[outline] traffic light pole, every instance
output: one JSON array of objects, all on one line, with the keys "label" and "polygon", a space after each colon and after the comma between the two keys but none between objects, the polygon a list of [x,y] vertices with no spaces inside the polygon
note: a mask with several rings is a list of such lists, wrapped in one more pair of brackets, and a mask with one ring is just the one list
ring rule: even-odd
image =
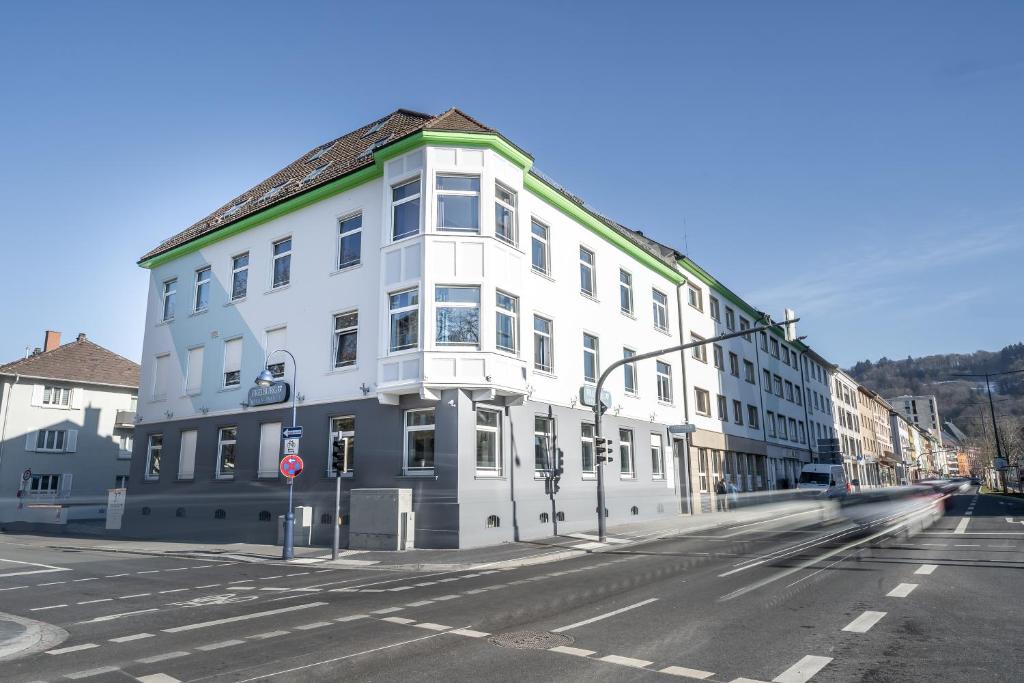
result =
[{"label": "traffic light pole", "polygon": [[[604,410],[601,401],[601,392],[605,382],[613,371],[626,364],[634,364],[640,361],[650,359],[700,346],[716,343],[725,340],[795,324],[800,318],[795,318],[776,323],[772,322],[766,317],[768,322],[758,326],[695,342],[677,345],[624,358],[613,362],[602,372],[596,384],[594,406],[594,433],[597,485],[598,534],[600,543],[606,542],[606,497],[604,475],[605,455],[596,451],[603,447],[601,421]],[[788,336],[796,336],[787,334],[787,340],[795,341]]]},{"label": "traffic light pole", "polygon": [[338,560],[340,537],[340,503],[341,481],[340,475],[337,472],[335,476],[336,482],[335,511],[332,550],[332,560]]}]

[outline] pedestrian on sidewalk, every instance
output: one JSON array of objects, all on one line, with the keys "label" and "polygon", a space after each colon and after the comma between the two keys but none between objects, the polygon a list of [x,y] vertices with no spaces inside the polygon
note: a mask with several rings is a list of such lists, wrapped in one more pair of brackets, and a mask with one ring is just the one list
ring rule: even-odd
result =
[{"label": "pedestrian on sidewalk", "polygon": [[727,497],[727,488],[724,480],[720,478],[716,478],[715,486],[716,502],[716,507],[717,511],[726,511],[728,508]]},{"label": "pedestrian on sidewalk", "polygon": [[730,480],[727,484],[728,504],[729,508],[734,509],[738,507],[738,496],[739,490],[735,483]]}]

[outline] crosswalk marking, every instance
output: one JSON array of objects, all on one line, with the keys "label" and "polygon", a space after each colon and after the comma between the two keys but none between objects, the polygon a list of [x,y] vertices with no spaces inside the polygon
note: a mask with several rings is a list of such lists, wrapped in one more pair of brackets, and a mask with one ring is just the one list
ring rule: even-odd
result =
[{"label": "crosswalk marking", "polygon": [[179,679],[173,677],[163,673],[157,673],[136,678],[136,680],[142,683],[180,683]]},{"label": "crosswalk marking", "polygon": [[549,648],[549,651],[582,657],[587,657],[595,653],[593,651],[565,646],[556,646]]},{"label": "crosswalk marking", "polygon": [[137,662],[145,664],[150,664],[168,660],[187,656],[192,653],[185,651],[175,651],[138,659]]},{"label": "crosswalk marking", "polygon": [[703,680],[714,675],[714,673],[705,671],[676,666],[670,666],[660,670],[660,673],[674,675]]},{"label": "crosswalk marking", "polygon": [[116,666],[106,666],[72,673],[65,674],[65,677],[73,680],[92,677],[108,673],[112,673],[121,670]]},{"label": "crosswalk marking", "polygon": [[804,657],[791,667],[773,679],[773,683],[805,683],[823,668],[832,661],[833,658],[809,655]]},{"label": "crosswalk marking", "polygon": [[887,595],[887,597],[895,597],[902,598],[908,596],[919,584],[901,583],[899,585],[890,591]]},{"label": "crosswalk marking", "polygon": [[866,611],[841,630],[848,632],[861,633],[865,633],[886,615],[886,612],[870,611]]},{"label": "crosswalk marking", "polygon": [[97,647],[99,644],[91,643],[84,644],[62,648],[54,649],[46,651],[47,654],[56,655],[79,651],[90,649]]},{"label": "crosswalk marking", "polygon": [[600,658],[601,661],[637,668],[644,668],[650,665],[653,662],[643,660],[615,655],[608,655]]},{"label": "crosswalk marking", "polygon": [[117,643],[122,643],[142,639],[153,637],[153,634],[147,633],[139,633],[137,634],[108,639],[110,642]]},{"label": "crosswalk marking", "polygon": [[913,573],[923,575],[928,575],[932,574],[937,567],[937,565],[931,564],[924,564]]}]

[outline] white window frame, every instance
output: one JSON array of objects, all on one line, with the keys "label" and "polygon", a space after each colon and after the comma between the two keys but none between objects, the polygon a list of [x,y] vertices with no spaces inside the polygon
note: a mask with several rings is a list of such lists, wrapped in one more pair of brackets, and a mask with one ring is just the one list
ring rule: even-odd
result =
[{"label": "white window frame", "polygon": [[[448,172],[437,172],[435,176],[435,190],[436,228],[439,232],[470,234],[480,234],[481,182],[480,174],[467,174]],[[468,228],[446,226],[442,225],[442,198],[447,196],[476,198],[476,226]],[[460,178],[475,179],[477,184],[477,190],[461,190],[441,189],[440,184],[442,178]]]},{"label": "white window frame", "polygon": [[[333,465],[333,457],[335,442],[340,440],[343,445],[345,455],[344,459],[345,469],[339,474],[343,478],[354,476],[354,452],[356,432],[356,421],[354,415],[340,415],[329,417],[329,436],[326,467],[326,477],[333,478],[339,476]],[[352,420],[351,429],[344,429],[343,420]]]},{"label": "white window frame", "polygon": [[733,414],[733,420],[734,424],[742,426],[744,424],[743,407],[742,401],[734,399],[732,400]]},{"label": "white window frame", "polygon": [[[224,340],[221,377],[222,379],[222,388],[228,389],[241,386],[241,380],[242,354],[244,350],[242,337],[235,337]],[[227,361],[228,345],[235,342],[239,343],[239,370],[227,370]],[[236,372],[238,373],[238,377],[236,381],[229,383],[228,375]]]},{"label": "white window frame", "polygon": [[703,313],[703,294],[702,290],[692,285],[687,285],[687,300],[689,306]]},{"label": "white window frame", "polygon": [[724,348],[719,344],[712,344],[713,356],[713,363],[715,368],[721,371],[724,371]]},{"label": "white window frame", "polygon": [[[495,202],[496,208],[494,233],[496,238],[505,242],[513,246],[518,246],[518,214],[517,209],[518,201],[517,192],[502,183],[495,181]],[[510,213],[509,235],[504,235],[499,231],[498,227],[497,206]],[[511,202],[505,200],[500,197],[502,192],[507,193],[511,198]]]},{"label": "white window frame", "polygon": [[[389,324],[388,329],[388,348],[390,352],[394,353],[418,349],[420,345],[420,330],[421,326],[420,315],[420,294],[418,286],[393,291],[388,293]],[[396,316],[401,316],[412,313],[415,317],[415,339],[414,343],[401,346],[395,346],[395,326]],[[415,302],[404,306],[394,307],[394,298],[407,293],[413,293]]]},{"label": "white window frame", "polygon": [[760,420],[758,407],[752,404],[747,404],[747,426],[753,429],[760,429]]},{"label": "white window frame", "polygon": [[729,362],[730,364],[729,371],[731,375],[738,378],[740,375],[740,360],[737,353],[729,351]]},{"label": "white window frame", "polygon": [[[593,423],[587,423],[581,424],[581,471],[584,478],[593,478],[596,474],[596,455],[594,439],[595,437],[594,430],[595,428]],[[590,455],[590,463],[588,467],[585,457],[588,447]]]},{"label": "white window frame", "polygon": [[[57,474],[33,474],[28,482],[27,489],[28,495],[34,497],[56,497],[60,491],[60,481],[61,475]],[[48,485],[44,489],[42,485],[44,481]]]},{"label": "white window frame", "polygon": [[[429,408],[425,409],[415,409],[403,411],[403,468],[405,473],[415,475],[417,474],[426,475],[432,474],[436,465],[436,413],[434,408]],[[409,459],[410,455],[409,450],[409,434],[422,431],[429,431],[434,432],[435,440],[435,452],[431,455],[434,459],[434,465],[414,467],[410,465]],[[409,425],[409,416],[415,413],[429,413],[434,416],[434,420],[428,425]]]},{"label": "white window frame", "polygon": [[716,407],[717,419],[724,422],[728,422],[728,400],[726,396],[721,394],[716,394]]},{"label": "white window frame", "polygon": [[[435,286],[434,314],[435,332],[434,339],[436,346],[444,348],[480,348],[481,328],[481,287],[477,285],[451,285],[439,284]],[[442,329],[438,319],[442,309],[463,309],[476,311],[476,341],[443,341],[440,337]],[[440,290],[468,290],[476,293],[476,302],[454,301],[439,301]]]},{"label": "white window frame", "polygon": [[[505,352],[517,356],[519,352],[519,297],[500,290],[496,290],[495,299],[495,348],[499,351]],[[502,318],[510,320],[512,348],[502,346],[498,340],[499,322]],[[511,307],[502,304],[502,296],[511,303]]]},{"label": "white window frame", "polygon": [[619,471],[620,479],[636,479],[636,469],[634,457],[634,435],[633,430],[625,428],[619,428]]},{"label": "white window frame", "polygon": [[[250,259],[250,253],[247,251],[231,257],[231,264],[232,268],[231,275],[231,301],[236,302],[247,298],[248,282],[248,274]],[[240,294],[236,292],[236,283],[244,272],[245,284]],[[241,259],[245,260],[244,264],[238,264]]]},{"label": "white window frame", "polygon": [[[550,277],[551,266],[550,235],[550,227],[546,224],[534,218],[531,221],[531,268],[534,272],[545,276]],[[541,245],[543,252],[543,263],[539,267],[533,260],[535,242]],[[544,235],[537,235],[538,228]]]},{"label": "white window frame", "polygon": [[652,480],[664,480],[666,475],[665,464],[665,451],[663,434],[658,433],[650,433],[650,444],[652,463]]},{"label": "white window frame", "polygon": [[[332,335],[332,346],[331,367],[335,369],[347,368],[356,366],[358,362],[358,334],[359,324],[358,317],[359,313],[358,309],[352,309],[336,313],[332,317],[333,328]],[[356,339],[356,357],[349,361],[343,361],[339,363],[338,354],[342,338],[351,335],[355,335]],[[355,323],[339,328],[342,319],[355,314]]]},{"label": "white window frame", "polygon": [[[551,318],[535,314],[534,315],[533,338],[534,360],[533,364],[534,370],[552,375],[554,371],[554,362],[553,353],[554,349],[553,340],[553,330],[554,324]],[[546,367],[539,364],[537,360],[537,351],[542,345],[546,350],[549,363]],[[548,331],[544,332],[537,330],[537,321],[542,321],[547,324]]]},{"label": "white window frame", "polygon": [[[279,332],[284,331],[285,335],[287,334],[287,325],[281,325],[265,330],[263,347],[265,355],[265,359],[268,359],[270,354],[280,349],[284,348],[284,345],[273,344],[279,348],[271,348],[270,339],[273,334]],[[286,358],[272,363],[267,363],[266,367],[271,373],[274,379],[283,379],[286,372]]]},{"label": "white window frame", "polygon": [[670,363],[658,360],[656,363],[656,372],[658,391],[658,399],[660,403],[673,404],[672,371],[672,367]]},{"label": "white window frame", "polygon": [[720,321],[721,317],[721,310],[719,298],[709,295],[709,313],[711,318],[716,321]]},{"label": "white window frame", "polygon": [[[195,270],[195,282],[193,302],[193,313],[200,313],[209,309],[212,277],[212,270],[211,266],[207,265]],[[201,294],[205,291],[206,297],[206,303],[200,303]]]},{"label": "white window frame", "polygon": [[[148,435],[146,457],[144,472],[144,479],[147,481],[159,481],[162,462],[163,436],[162,432]],[[156,453],[156,472],[153,471],[154,455]],[[159,443],[153,441],[158,439]]]},{"label": "white window frame", "polygon": [[[695,401],[695,412],[699,415],[707,417],[711,417],[710,393],[706,390],[698,387],[694,387]],[[701,403],[704,402],[704,407],[702,410]]]},{"label": "white window frame", "polygon": [[[695,359],[706,364],[707,362],[707,345],[702,343],[691,347],[691,356]],[[706,341],[704,337],[691,333],[690,340],[690,344]]]},{"label": "white window frame", "polygon": [[727,306],[725,309],[725,325],[727,329],[731,331],[735,331],[736,327],[735,312],[732,308]]},{"label": "white window frame", "polygon": [[162,303],[162,322],[168,322],[174,320],[175,316],[176,290],[177,278],[172,278],[163,281],[161,297]]},{"label": "white window frame", "polygon": [[[583,332],[583,340],[582,344],[583,358],[583,381],[586,383],[596,383],[597,379],[601,374],[599,353],[600,343],[598,336],[587,332]],[[593,358],[593,367],[594,371],[592,377],[587,375],[588,356]],[[593,348],[588,347],[588,340],[593,340]]]},{"label": "white window frame", "polygon": [[746,359],[743,359],[744,375],[744,379],[747,383],[756,384],[756,369],[754,363]]},{"label": "white window frame", "polygon": [[[186,363],[182,393],[186,396],[192,396],[200,394],[202,390],[202,384],[203,366],[205,363],[205,349],[204,345],[199,345],[190,347],[186,350]],[[201,356],[199,360],[198,367],[193,367],[193,351],[199,351]],[[191,381],[194,378],[198,380],[198,384],[194,389],[190,387]]]},{"label": "white window frame", "polygon": [[[552,460],[556,457],[552,450],[552,445],[554,441],[555,429],[555,418],[544,415],[534,415],[534,472],[535,478],[545,475],[553,464]],[[542,468],[537,466],[537,438],[541,436],[544,440],[545,467]],[[546,427],[545,431],[538,430],[538,421],[543,421]]]},{"label": "white window frame", "polygon": [[[664,332],[668,332],[669,328],[668,309],[667,305],[668,299],[667,295],[656,288],[652,288],[653,321],[655,329]],[[658,301],[660,296],[663,301]]]},{"label": "white window frame", "polygon": [[70,408],[72,404],[72,388],[62,387],[51,385],[44,385],[41,400],[41,405],[45,407],[56,408]]},{"label": "white window frame", "polygon": [[63,429],[41,429],[36,432],[35,449],[36,452],[43,452],[58,453],[65,452],[68,446],[69,430]]},{"label": "white window frame", "polygon": [[[476,411],[475,421],[476,419],[475,431],[477,435],[482,432],[494,435],[494,465],[489,467],[480,465],[480,439],[476,438],[475,468],[477,477],[501,477],[503,473],[503,453],[502,412],[495,408],[479,407]],[[481,425],[480,420],[481,412],[495,416],[495,425]]]},{"label": "white window frame", "polygon": [[[580,293],[590,298],[596,298],[596,256],[594,251],[580,244],[579,250],[580,286]],[[586,285],[589,279],[589,290]]]},{"label": "white window frame", "polygon": [[[638,385],[637,366],[635,362],[623,364],[624,376],[624,393],[631,396],[638,396]],[[628,347],[623,347],[623,358],[629,358],[637,355],[635,350]]]},{"label": "white window frame", "polygon": [[[270,284],[272,290],[287,287],[291,282],[291,258],[293,249],[292,236],[287,236],[273,241],[271,245],[271,253],[272,257],[270,275]],[[285,281],[278,283],[276,281],[277,261],[287,259],[287,277]],[[283,244],[287,241],[288,245],[287,250],[277,254],[278,247]]]},{"label": "white window frame", "polygon": [[[237,471],[237,426],[229,426],[220,427],[218,430],[218,443],[217,456],[215,468],[215,478],[219,480],[225,480],[234,479]],[[226,472],[223,468],[224,463],[223,460],[225,446],[233,446],[232,459],[233,457],[232,468],[230,472]],[[227,430],[232,430],[234,433],[234,438],[229,439],[224,437]]]},{"label": "white window frame", "polygon": [[[338,219],[338,229],[336,261],[335,265],[337,270],[343,270],[361,265],[362,242],[361,238],[363,231],[363,211],[359,210],[343,216]],[[353,237],[356,241],[358,246],[357,252],[359,252],[354,261],[343,262],[343,245],[346,239],[352,239]],[[345,224],[359,218],[358,227],[352,227],[345,231]]]},{"label": "white window frame", "polygon": [[[396,242],[416,236],[422,233],[423,229],[422,222],[422,206],[420,202],[422,195],[422,179],[420,175],[391,184],[391,242]],[[409,232],[399,236],[395,231],[396,225],[395,216],[397,207],[413,201],[417,202],[417,227],[415,231]],[[395,190],[412,184],[416,184],[416,193],[395,201]]]}]

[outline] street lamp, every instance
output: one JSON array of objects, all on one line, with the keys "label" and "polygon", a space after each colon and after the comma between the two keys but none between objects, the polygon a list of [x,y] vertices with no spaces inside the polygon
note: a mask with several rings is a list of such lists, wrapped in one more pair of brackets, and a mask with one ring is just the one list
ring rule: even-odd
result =
[{"label": "street lamp", "polygon": [[[291,358],[293,369],[292,385],[290,389],[292,401],[292,427],[297,427],[296,412],[297,363],[292,353],[284,349],[278,349],[268,354],[263,368],[254,381],[256,385],[262,387],[271,386],[275,380],[273,375],[267,367],[269,358],[276,353],[285,353]],[[291,560],[294,556],[293,529],[294,522],[293,491],[294,477],[288,477],[288,506],[286,511],[285,520],[284,540],[282,554],[282,560]]]}]

